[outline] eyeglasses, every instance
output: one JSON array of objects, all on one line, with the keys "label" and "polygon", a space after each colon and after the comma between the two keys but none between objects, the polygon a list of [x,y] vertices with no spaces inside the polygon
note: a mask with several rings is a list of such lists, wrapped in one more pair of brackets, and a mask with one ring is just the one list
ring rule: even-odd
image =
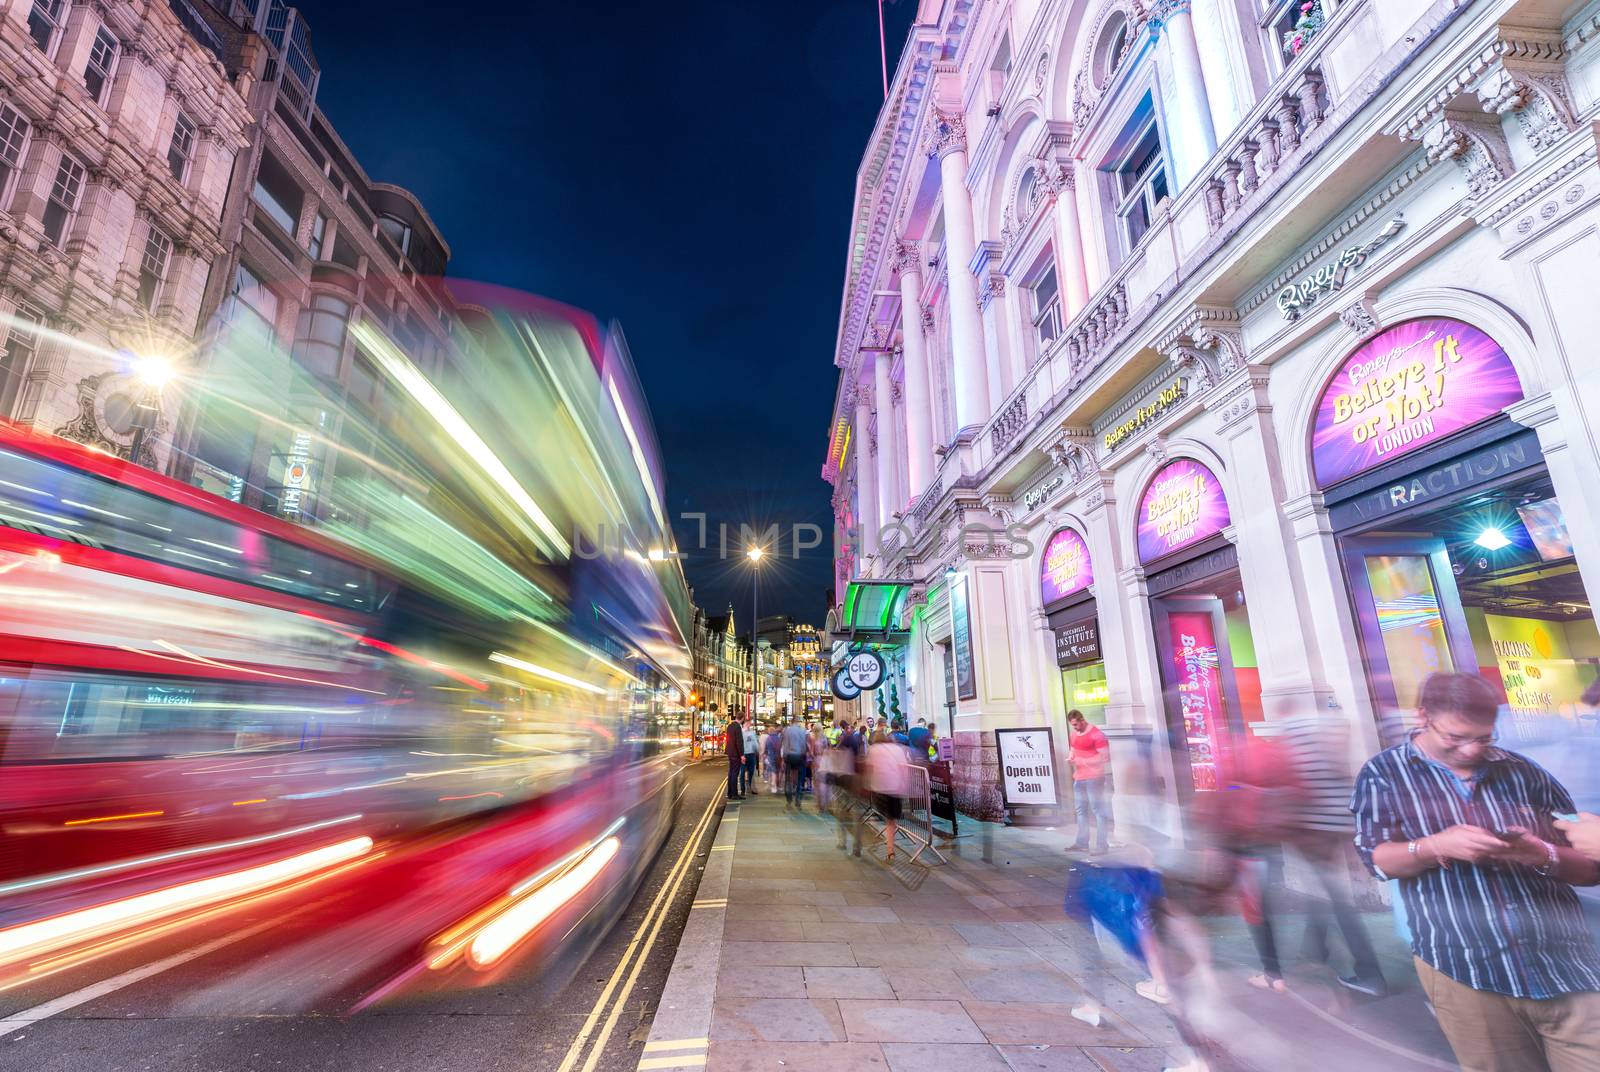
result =
[{"label": "eyeglasses", "polygon": [[1433,727],[1433,731],[1444,744],[1452,748],[1457,748],[1472,745],[1490,746],[1497,742],[1499,736],[1497,731],[1484,735],[1466,735],[1445,733]]}]

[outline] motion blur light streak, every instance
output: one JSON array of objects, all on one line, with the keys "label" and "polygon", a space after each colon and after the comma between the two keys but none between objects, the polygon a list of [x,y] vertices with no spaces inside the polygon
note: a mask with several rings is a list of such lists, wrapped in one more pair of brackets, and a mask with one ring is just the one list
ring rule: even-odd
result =
[{"label": "motion blur light streak", "polygon": [[77,826],[131,819],[161,816],[166,813],[161,810],[148,811],[70,820],[63,823],[64,826]]},{"label": "motion blur light streak", "polygon": [[531,675],[602,695],[608,691],[603,688],[544,667],[495,651],[488,656],[492,661],[518,669]]},{"label": "motion blur light streak", "polygon": [[379,362],[394,380],[399,383],[523,510],[534,523],[547,546],[559,557],[569,556],[571,548],[547,516],[488,445],[441,393],[382,335],[364,321],[359,321],[350,328],[351,333]]},{"label": "motion blur light streak", "polygon": [[125,860],[98,866],[36,877],[0,886],[0,896],[86,878],[155,865],[195,856],[212,854],[266,843],[361,819],[361,812],[255,837],[199,846]]},{"label": "motion blur light streak", "polygon": [[254,893],[366,855],[373,849],[373,839],[364,835],[256,867],[191,882],[0,931],[0,965],[96,938],[105,937],[132,926],[155,921],[192,909],[208,907],[229,898]]},{"label": "motion blur light streak", "polygon": [[473,966],[481,969],[491,966],[542,923],[585,889],[620,851],[620,840],[613,836],[606,839],[569,870],[515,904],[478,933],[468,948],[468,959]]}]

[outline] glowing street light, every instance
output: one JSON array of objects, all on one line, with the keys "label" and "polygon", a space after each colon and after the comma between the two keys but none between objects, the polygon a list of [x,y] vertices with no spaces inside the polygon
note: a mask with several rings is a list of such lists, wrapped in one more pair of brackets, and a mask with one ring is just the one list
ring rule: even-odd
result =
[{"label": "glowing street light", "polygon": [[129,450],[129,460],[139,465],[147,433],[154,427],[160,407],[160,390],[177,376],[177,369],[171,360],[161,355],[147,354],[132,356],[132,375],[144,388],[132,414],[133,436]]}]

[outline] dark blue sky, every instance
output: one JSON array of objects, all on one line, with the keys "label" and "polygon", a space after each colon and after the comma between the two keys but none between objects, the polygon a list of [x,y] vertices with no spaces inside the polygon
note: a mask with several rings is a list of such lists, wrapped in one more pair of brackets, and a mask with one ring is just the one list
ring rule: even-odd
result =
[{"label": "dark blue sky", "polygon": [[[415,0],[300,0],[323,71],[319,101],[373,179],[405,185],[420,197],[452,246],[451,274],[546,294],[621,320],[650,400],[665,456],[670,509],[709,514],[709,549],[700,551],[694,522],[676,525],[698,603],[716,613],[734,601],[744,629],[750,608],[750,579],[741,562],[719,561],[717,525],[726,521],[734,545],[740,523],[831,526],[828,488],[819,478],[835,380],[833,353],[855,172],[882,100],[875,0],[822,0],[808,4],[699,0],[669,4],[507,2],[443,5]],[[760,610],[821,624],[830,577],[829,536],[821,547],[763,568]],[[915,11],[915,0],[886,4],[892,66]]]}]

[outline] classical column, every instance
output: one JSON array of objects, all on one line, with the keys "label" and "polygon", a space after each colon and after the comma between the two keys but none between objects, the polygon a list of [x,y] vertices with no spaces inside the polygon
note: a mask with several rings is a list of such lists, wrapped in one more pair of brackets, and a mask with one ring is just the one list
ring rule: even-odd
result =
[{"label": "classical column", "polygon": [[1070,162],[1060,164],[1059,187],[1055,212],[1056,256],[1061,272],[1061,287],[1064,298],[1063,322],[1070,321],[1088,302],[1089,290],[1079,218],[1074,174]]},{"label": "classical column", "polygon": [[1167,109],[1168,122],[1165,128],[1171,143],[1169,147],[1177,174],[1176,190],[1181,191],[1206,163],[1216,146],[1216,137],[1198,48],[1193,29],[1190,0],[1157,0],[1150,12],[1151,23],[1157,27],[1166,48],[1174,83],[1163,97],[1162,106]]},{"label": "classical column", "polygon": [[983,425],[991,415],[990,394],[976,284],[970,268],[976,248],[969,191],[966,186],[967,161],[964,120],[960,114],[934,110],[926,141],[928,156],[939,158],[946,245],[946,266],[952,335],[952,356],[956,417],[959,430]]},{"label": "classical column", "polygon": [[899,451],[889,352],[885,351],[873,355],[874,400],[877,417],[877,481],[880,525],[888,525],[905,506],[899,492],[898,463]]},{"label": "classical column", "polygon": [[908,501],[921,495],[931,481],[933,470],[933,432],[929,369],[920,298],[922,282],[920,248],[914,243],[902,242],[898,248],[896,266],[900,276],[903,364],[907,442]]},{"label": "classical column", "polygon": [[854,387],[854,425],[852,438],[854,447],[857,496],[857,522],[860,532],[860,557],[876,556],[878,548],[878,531],[881,524],[880,517],[875,464],[871,447],[872,396],[864,384]]}]

